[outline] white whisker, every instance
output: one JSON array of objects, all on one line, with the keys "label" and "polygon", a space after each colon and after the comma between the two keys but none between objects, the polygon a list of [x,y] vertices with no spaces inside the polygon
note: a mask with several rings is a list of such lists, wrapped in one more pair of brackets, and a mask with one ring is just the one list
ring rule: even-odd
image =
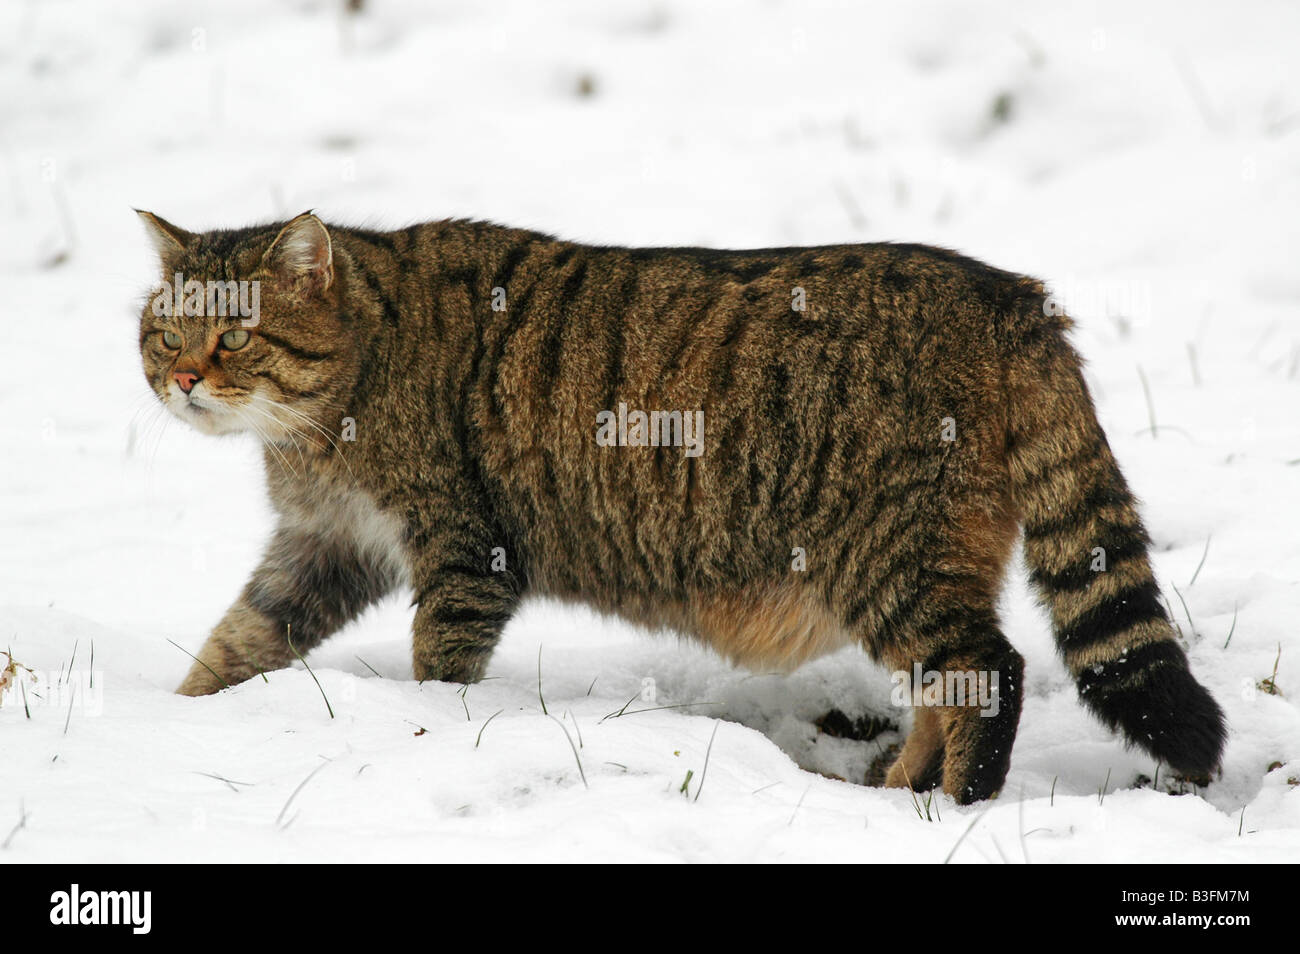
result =
[{"label": "white whisker", "polygon": [[[332,434],[309,416],[285,404],[271,401],[267,401],[259,396],[255,396],[254,403],[262,399],[273,408],[287,413],[295,419],[304,423],[319,433],[336,453],[347,469],[350,476],[355,480],[355,476],[343,450],[335,440]],[[283,426],[297,433],[305,439],[310,439],[287,423],[278,420],[271,414],[274,419]]]},{"label": "white whisker", "polygon": [[258,425],[257,421],[247,416],[244,412],[245,408],[231,407],[230,410],[237,415],[258,438],[262,444],[278,457],[282,467],[288,469],[296,478],[299,474],[293,467],[291,463],[273,442],[269,440]]},{"label": "white whisker", "polygon": [[300,463],[306,469],[306,461],[303,456],[302,449],[297,440],[292,438],[301,438],[304,442],[311,443],[306,435],[278,420],[253,402],[241,406],[241,410],[250,410],[262,415],[290,436],[290,442],[299,456]]}]

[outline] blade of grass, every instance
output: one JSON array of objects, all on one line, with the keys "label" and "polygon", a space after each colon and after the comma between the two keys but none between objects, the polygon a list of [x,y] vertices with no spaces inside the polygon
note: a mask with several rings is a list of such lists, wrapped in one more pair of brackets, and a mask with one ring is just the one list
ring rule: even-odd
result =
[{"label": "blade of grass", "polygon": [[229,683],[223,677],[201,660],[172,640],[167,638],[167,641],[205,668],[222,683],[225,688],[231,688]]},{"label": "blade of grass", "polygon": [[956,852],[971,831],[988,810],[988,807],[974,817],[971,822],[963,832],[954,845],[944,860],[943,865],[950,863]]},{"label": "blade of grass", "polygon": [[20,818],[0,845],[0,850],[7,850],[14,837],[18,832],[26,827],[28,816],[24,804],[20,803]]},{"label": "blade of grass", "polygon": [[590,788],[586,778],[577,748],[563,723],[558,719],[548,714],[547,717],[553,720],[562,730],[573,752],[578,769],[585,788]]},{"label": "blade of grass", "polygon": [[911,795],[914,809],[917,813],[920,820],[926,820],[915,790],[911,782],[910,777],[905,764],[900,760],[900,768],[902,769],[907,786]]},{"label": "blade of grass", "polygon": [[1189,620],[1189,624],[1193,636],[1197,635],[1196,627],[1188,609],[1186,602],[1176,585],[1170,583],[1171,587],[1173,588],[1181,603],[1185,614]]},{"label": "blade of grass", "polygon": [[1188,584],[1189,589],[1194,584],[1206,561],[1212,538],[1212,534],[1207,536],[1205,547],[1200,561],[1191,579]]},{"label": "blade of grass", "polygon": [[194,774],[220,781],[227,785],[233,791],[239,794],[239,790],[236,786],[242,785],[251,787],[254,783],[234,781],[217,774],[205,772],[195,772]]},{"label": "blade of grass", "polygon": [[481,727],[476,738],[475,746],[476,750],[479,746],[484,731],[489,723],[503,712],[505,709],[501,709],[491,715],[484,723]]},{"label": "blade of grass", "polygon": [[693,801],[698,801],[706,779],[713,743],[720,725],[720,721],[716,722],[706,750],[706,756],[701,773],[700,782],[694,797]]},{"label": "blade of grass", "polygon": [[1154,438],[1158,438],[1158,427],[1156,421],[1156,414],[1149,384],[1146,374],[1139,364],[1137,370],[1141,383],[1147,407],[1151,434]]},{"label": "blade of grass", "polygon": [[331,719],[335,718],[333,711],[326,694],[318,679],[305,659],[293,644],[291,634],[291,624],[286,624],[286,637],[290,648],[298,659],[304,666],[313,679],[317,686],[327,707],[327,710]]},{"label": "blade of grass", "polygon": [[579,723],[575,715],[570,711],[566,709],[564,716],[571,719],[574,723],[576,732],[578,737],[578,744],[579,748],[585,748],[585,744],[582,735]]},{"label": "blade of grass", "polygon": [[544,715],[549,715],[543,696],[542,689],[541,659],[542,657],[542,646],[539,645],[537,666],[538,682],[538,692],[539,700]]},{"label": "blade of grass", "polygon": [[[281,824],[284,817],[294,800],[307,784],[321,771],[330,763],[327,761],[316,767],[306,778],[301,781],[288,798],[276,820],[275,826],[282,830],[288,827],[288,823]],[[290,823],[294,819],[290,819]]]},{"label": "blade of grass", "polygon": [[805,789],[797,803],[788,822],[788,827],[792,827],[794,821],[798,811],[801,807],[811,787],[811,782]]},{"label": "blade of grass", "polygon": [[1225,641],[1224,648],[1226,650],[1235,631],[1235,627],[1237,623],[1238,611],[1238,605],[1234,602],[1234,614],[1232,623],[1230,627],[1230,631]]},{"label": "blade of grass", "polygon": [[1180,638],[1185,639],[1185,635],[1181,629],[1181,625],[1177,620],[1171,604],[1169,603],[1165,594],[1161,590],[1159,597],[1165,606],[1169,620],[1175,628]]},{"label": "blade of grass", "polygon": [[[626,711],[626,706],[617,712],[605,716],[601,721],[607,719],[648,712],[683,708],[706,705],[720,705],[723,703],[717,702],[698,702],[670,705],[649,707],[636,710]],[[629,700],[629,704],[638,697],[634,695],[633,700]]]},{"label": "blade of grass", "polygon": [[70,719],[75,699],[77,686],[73,684],[70,696],[69,706],[64,728],[63,733],[66,737],[70,723]]},{"label": "blade of grass", "polygon": [[640,693],[638,693],[633,695],[621,709],[607,715],[600,720],[602,722],[610,718],[615,718],[623,715],[629,705],[639,697]]}]

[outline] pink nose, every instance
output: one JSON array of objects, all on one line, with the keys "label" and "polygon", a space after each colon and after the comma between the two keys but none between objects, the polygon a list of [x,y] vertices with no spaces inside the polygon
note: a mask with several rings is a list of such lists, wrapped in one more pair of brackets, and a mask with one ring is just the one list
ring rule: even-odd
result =
[{"label": "pink nose", "polygon": [[175,372],[174,377],[177,382],[184,393],[188,394],[197,383],[202,380],[201,376],[192,372]]}]

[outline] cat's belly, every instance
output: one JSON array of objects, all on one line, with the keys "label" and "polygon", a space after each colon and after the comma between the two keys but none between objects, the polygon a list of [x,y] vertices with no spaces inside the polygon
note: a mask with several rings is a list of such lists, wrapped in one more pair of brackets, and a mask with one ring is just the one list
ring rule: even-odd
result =
[{"label": "cat's belly", "polygon": [[835,651],[853,642],[853,637],[810,587],[799,583],[768,583],[737,586],[735,590],[707,593],[693,593],[685,601],[649,594],[621,594],[617,600],[594,598],[575,593],[550,593],[568,602],[584,603],[650,629],[671,629],[707,645],[732,662],[757,671],[792,671],[806,662]]},{"label": "cat's belly", "polygon": [[753,669],[776,669],[789,672],[808,661],[841,648],[853,640],[840,621],[832,614],[810,588],[799,584],[782,583],[777,585],[748,586],[724,595],[712,595],[693,599],[690,610],[696,636],[733,661]]}]

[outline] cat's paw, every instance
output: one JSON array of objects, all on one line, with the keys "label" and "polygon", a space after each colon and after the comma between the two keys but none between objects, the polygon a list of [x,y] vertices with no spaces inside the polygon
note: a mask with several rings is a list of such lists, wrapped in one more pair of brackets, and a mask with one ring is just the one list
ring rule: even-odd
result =
[{"label": "cat's paw", "polygon": [[223,680],[214,673],[196,663],[181,684],[176,690],[176,694],[188,696],[201,696],[215,693],[229,686],[230,682]]}]

